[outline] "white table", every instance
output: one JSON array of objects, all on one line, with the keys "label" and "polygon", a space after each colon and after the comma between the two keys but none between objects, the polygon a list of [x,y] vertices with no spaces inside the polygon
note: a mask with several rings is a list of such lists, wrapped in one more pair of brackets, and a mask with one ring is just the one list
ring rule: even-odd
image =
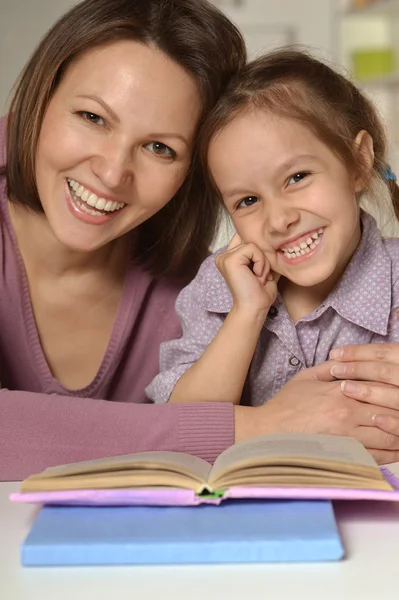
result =
[{"label": "white table", "polygon": [[[19,545],[27,534],[37,511],[33,506],[10,503],[7,497],[20,486],[16,483],[0,483],[0,600],[131,600],[135,598],[146,600],[202,600],[206,599],[231,600],[306,600],[399,600],[399,505],[388,503],[342,503],[336,506],[336,512],[347,556],[344,560],[336,563],[235,565],[229,566],[140,567],[22,568],[19,563]],[[390,468],[399,476],[399,463]]]}]

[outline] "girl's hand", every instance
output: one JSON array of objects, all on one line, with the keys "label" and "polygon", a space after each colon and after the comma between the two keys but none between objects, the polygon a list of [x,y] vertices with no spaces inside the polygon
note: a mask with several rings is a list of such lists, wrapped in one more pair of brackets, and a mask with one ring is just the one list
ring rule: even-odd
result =
[{"label": "girl's hand", "polygon": [[241,311],[251,312],[268,311],[277,296],[277,283],[279,276],[271,272],[269,262],[262,251],[254,244],[244,244],[238,234],[235,234],[225,252],[216,257],[216,265],[227,283],[232,294],[235,307]]}]

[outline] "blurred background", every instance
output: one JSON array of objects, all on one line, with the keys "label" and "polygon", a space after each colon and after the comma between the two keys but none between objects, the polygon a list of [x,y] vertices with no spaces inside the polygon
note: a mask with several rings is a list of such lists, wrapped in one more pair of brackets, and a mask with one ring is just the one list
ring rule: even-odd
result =
[{"label": "blurred background", "polygon": [[[399,0],[213,0],[242,30],[246,38],[251,58],[260,53],[285,44],[301,44],[345,70],[376,102],[388,128],[392,168],[399,173],[399,116],[397,98],[399,86]],[[54,21],[77,1],[71,0],[0,0],[0,115],[6,112],[13,84],[28,57],[41,37]]]}]

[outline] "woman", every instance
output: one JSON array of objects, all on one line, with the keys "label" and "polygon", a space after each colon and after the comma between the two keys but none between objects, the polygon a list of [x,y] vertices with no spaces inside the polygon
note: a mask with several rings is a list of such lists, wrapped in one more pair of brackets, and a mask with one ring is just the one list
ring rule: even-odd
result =
[{"label": "woman", "polygon": [[[241,67],[246,57],[243,42],[233,25],[205,0],[86,0],[72,9],[49,32],[25,68],[15,92],[7,122],[7,163],[0,181],[0,381],[0,480],[19,479],[50,465],[149,449],[166,449],[190,452],[211,460],[235,441],[281,428],[287,420],[293,431],[305,428],[306,403],[321,404],[314,429],[366,438],[374,423],[360,423],[356,400],[347,400],[325,366],[300,373],[275,398],[259,409],[225,404],[203,404],[152,406],[146,403],[144,388],[158,371],[158,349],[160,342],[177,337],[180,331],[174,308],[175,296],[204,259],[217,223],[217,210],[211,198],[203,194],[194,148],[197,130],[231,75]],[[397,438],[381,432],[378,447],[381,459],[395,460],[399,453]],[[396,421],[385,426],[391,434],[399,433]],[[4,132],[1,132],[0,146],[4,151]]]},{"label": "woman", "polygon": [[[18,83],[7,120],[7,165],[1,181],[1,236],[0,367],[0,439],[0,479],[17,479],[47,464],[153,447],[187,450],[211,457],[233,441],[232,409],[191,407],[185,410],[160,411],[149,406],[132,405],[146,402],[144,388],[158,371],[159,342],[179,335],[180,327],[174,313],[174,301],[179,290],[195,272],[208,250],[216,227],[217,211],[212,200],[203,194],[193,155],[197,129],[232,74],[245,62],[245,48],[241,35],[222,13],[204,0],[87,0],[71,9],[48,33],[28,63]],[[220,437],[224,423],[230,422],[230,429]],[[214,422],[208,433],[204,425]]]}]

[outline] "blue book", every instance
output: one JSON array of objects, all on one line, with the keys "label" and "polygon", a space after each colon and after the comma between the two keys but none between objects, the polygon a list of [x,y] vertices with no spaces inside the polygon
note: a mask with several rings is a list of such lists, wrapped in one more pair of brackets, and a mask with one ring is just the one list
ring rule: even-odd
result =
[{"label": "blue book", "polygon": [[85,507],[43,506],[21,548],[21,563],[27,566],[77,565],[130,565],[275,562],[302,561],[328,561],[341,559],[344,553],[337,527],[331,501],[277,501],[235,500],[225,502],[218,506],[204,505],[193,507]]}]

